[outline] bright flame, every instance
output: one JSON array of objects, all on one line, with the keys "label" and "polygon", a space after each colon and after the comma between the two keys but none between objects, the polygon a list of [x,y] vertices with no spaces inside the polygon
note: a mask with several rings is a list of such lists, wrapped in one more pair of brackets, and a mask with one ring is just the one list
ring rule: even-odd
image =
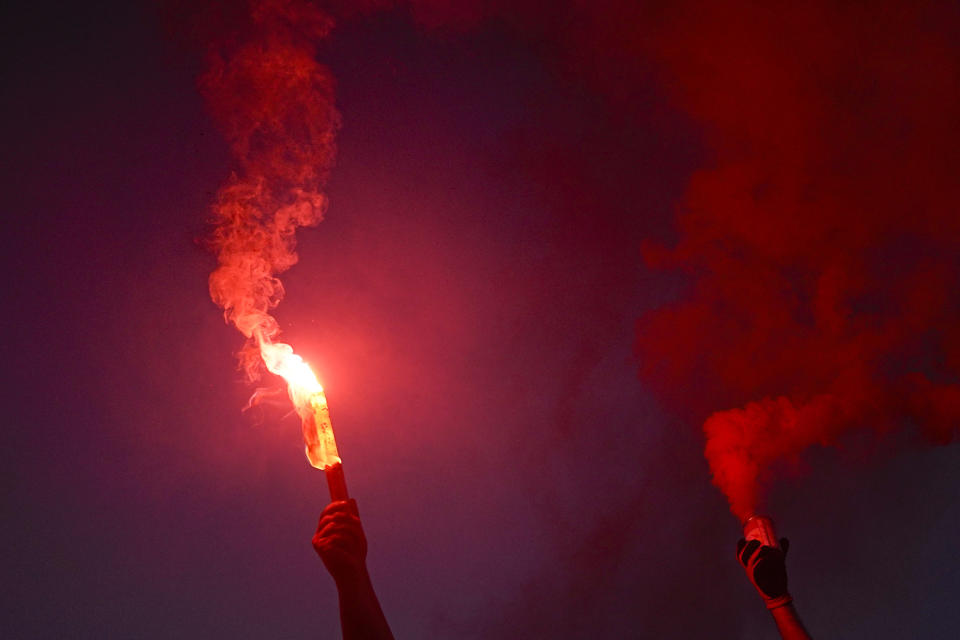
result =
[{"label": "bright flame", "polygon": [[324,469],[340,462],[324,391],[311,368],[300,356],[294,353],[290,345],[283,343],[272,343],[259,336],[261,357],[269,371],[284,378],[288,385],[288,393],[298,414],[301,418],[303,435],[308,459],[315,468]]},{"label": "bright flame", "polygon": [[293,402],[299,409],[305,402],[305,397],[317,392],[324,392],[314,373],[303,359],[294,353],[290,345],[283,343],[270,343],[260,337],[260,350],[263,361],[269,371],[282,377],[287,381]]}]

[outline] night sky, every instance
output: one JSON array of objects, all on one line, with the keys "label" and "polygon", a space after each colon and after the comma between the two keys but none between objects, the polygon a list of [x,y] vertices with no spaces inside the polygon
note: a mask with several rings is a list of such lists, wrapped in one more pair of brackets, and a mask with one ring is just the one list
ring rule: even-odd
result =
[{"label": "night sky", "polygon": [[[882,251],[887,270],[872,267],[854,315],[883,321],[903,317],[877,393],[894,393],[903,375],[919,371],[945,385],[958,384],[957,218],[959,14],[938,4],[905,18],[888,2],[861,35],[872,47],[834,46],[863,21],[829,11],[799,17],[783,46],[797,54],[779,76],[808,73],[813,88],[838,58],[845,66],[831,81],[864,80],[836,100],[850,120],[814,95],[806,112],[825,127],[784,127],[771,116],[799,103],[788,82],[757,99],[768,59],[751,58],[750,28],[777,18],[735,19],[733,69],[758,67],[756,87],[718,74],[752,126],[742,127],[714,100],[703,59],[724,58],[722,38],[698,37],[726,28],[689,1],[684,15],[637,11],[633,3],[557,3],[541,15],[534,3],[421,3],[344,11],[318,53],[336,80],[336,105],[342,117],[325,221],[298,234],[299,263],[283,276],[287,296],[275,312],[285,338],[316,368],[327,392],[347,480],[364,520],[372,579],[396,638],[776,638],[775,626],[733,556],[740,529],[704,458],[703,418],[773,393],[816,393],[818,353],[771,330],[768,336],[792,344],[768,370],[724,352],[731,344],[708,313],[661,315],[698,296],[718,262],[651,258],[661,246],[690,251],[721,236],[709,214],[682,215],[713,193],[696,179],[709,167],[791,164],[785,158],[843,157],[809,170],[798,203],[839,202],[851,212],[796,239],[819,260],[835,240],[841,253]],[[253,389],[236,366],[243,339],[210,300],[206,281],[216,262],[206,247],[212,200],[235,163],[196,86],[205,62],[187,3],[116,3],[5,8],[2,31],[3,326],[2,619],[3,638],[338,638],[335,588],[309,543],[328,496],[323,476],[305,461],[298,420],[282,398],[241,414]],[[772,484],[768,508],[791,545],[787,568],[798,611],[815,637],[947,638],[959,627],[960,448],[949,444],[957,424],[927,440],[922,412],[805,452],[788,478]],[[722,369],[716,362],[734,362],[736,381],[762,375],[757,394],[699,379]],[[883,232],[845,233],[860,212],[882,221]],[[777,153],[746,153],[775,138]],[[747,289],[763,297],[763,269]],[[770,261],[798,254],[778,245]],[[921,271],[939,284],[917,288]]]}]

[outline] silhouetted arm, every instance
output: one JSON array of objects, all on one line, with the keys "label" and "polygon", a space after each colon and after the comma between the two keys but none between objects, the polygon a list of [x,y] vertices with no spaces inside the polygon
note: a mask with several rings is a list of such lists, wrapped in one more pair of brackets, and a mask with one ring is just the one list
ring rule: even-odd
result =
[{"label": "silhouetted arm", "polygon": [[393,636],[374,591],[366,565],[367,544],[354,500],[330,503],[322,512],[312,544],[337,585],[343,640],[393,640]]}]

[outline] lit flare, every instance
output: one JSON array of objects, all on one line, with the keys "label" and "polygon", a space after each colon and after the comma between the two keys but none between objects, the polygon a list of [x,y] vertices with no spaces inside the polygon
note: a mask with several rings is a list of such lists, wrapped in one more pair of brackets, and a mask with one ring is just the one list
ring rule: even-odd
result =
[{"label": "lit flare", "polygon": [[324,391],[316,376],[307,363],[298,355],[294,353],[290,345],[283,343],[273,343],[260,339],[260,350],[264,363],[269,371],[284,378],[288,385],[288,392],[295,409],[301,420],[307,458],[313,466],[319,469],[328,469],[341,462],[338,452],[330,419],[328,406]]}]

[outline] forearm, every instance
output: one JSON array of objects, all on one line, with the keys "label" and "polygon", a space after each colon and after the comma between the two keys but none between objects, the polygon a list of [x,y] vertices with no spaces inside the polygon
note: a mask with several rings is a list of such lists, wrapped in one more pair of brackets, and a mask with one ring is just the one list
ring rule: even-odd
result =
[{"label": "forearm", "polygon": [[368,572],[365,569],[353,576],[339,580],[337,585],[343,640],[393,640],[393,636],[374,591]]},{"label": "forearm", "polygon": [[774,608],[770,610],[783,640],[813,640],[804,627],[792,603]]}]

